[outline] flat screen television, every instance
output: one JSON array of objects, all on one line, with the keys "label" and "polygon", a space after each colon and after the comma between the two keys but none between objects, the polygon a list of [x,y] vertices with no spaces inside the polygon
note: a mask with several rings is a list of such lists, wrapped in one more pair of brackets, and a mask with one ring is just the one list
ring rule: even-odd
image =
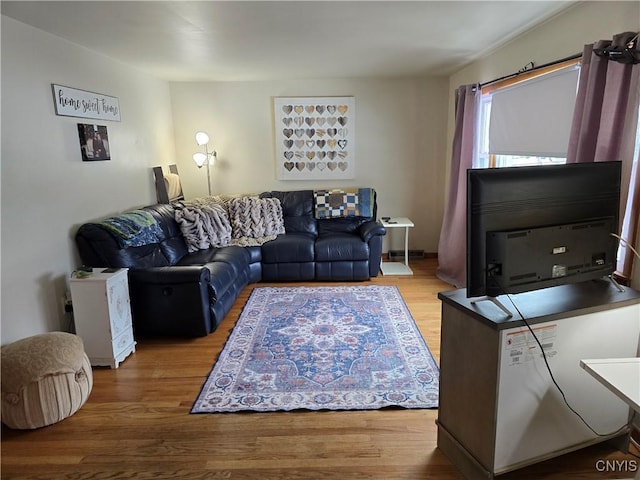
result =
[{"label": "flat screen television", "polygon": [[515,294],[565,284],[592,280],[610,275],[615,271],[618,240],[610,233],[618,233],[621,175],[621,162],[597,162],[557,165],[467,170],[467,297],[496,297],[504,293]]}]

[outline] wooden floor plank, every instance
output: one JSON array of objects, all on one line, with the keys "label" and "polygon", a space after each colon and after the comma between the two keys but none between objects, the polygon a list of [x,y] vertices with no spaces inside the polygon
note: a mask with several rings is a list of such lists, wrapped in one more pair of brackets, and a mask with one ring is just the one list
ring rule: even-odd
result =
[{"label": "wooden floor plank", "polygon": [[[323,283],[289,283],[285,284],[255,284],[245,289],[218,330],[207,337],[187,340],[171,339],[160,340],[138,339],[137,351],[116,369],[94,368],[94,386],[88,402],[73,416],[57,424],[33,431],[14,431],[2,426],[1,479],[260,479],[360,479],[409,480],[424,479],[457,480],[463,477],[437,447],[436,410],[409,410],[289,412],[190,415],[189,411],[229,335],[252,289],[257,286],[318,285]],[[440,304],[436,293],[452,288],[435,277],[435,259],[410,260],[414,275],[409,277],[377,277],[366,284],[397,286],[436,360],[440,353]],[[637,461],[605,443],[501,476],[504,480],[525,479],[600,479],[633,477],[633,472],[601,472],[595,467],[598,460]]]}]

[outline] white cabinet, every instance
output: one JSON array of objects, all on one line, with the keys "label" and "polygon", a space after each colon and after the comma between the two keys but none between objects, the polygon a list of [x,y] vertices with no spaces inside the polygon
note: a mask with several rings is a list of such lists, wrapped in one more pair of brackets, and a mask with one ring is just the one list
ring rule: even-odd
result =
[{"label": "white cabinet", "polygon": [[[464,289],[440,293],[442,308],[440,359],[440,390],[438,416],[438,446],[468,479],[489,479],[504,473],[609,439],[625,442],[627,431],[620,428],[629,422],[629,406],[595,381],[580,366],[580,359],[592,358],[635,357],[638,351],[640,334],[640,293],[628,288],[621,292],[606,280],[554,287],[510,296],[518,307],[511,318],[489,301],[472,303]],[[544,350],[549,367],[571,406],[601,435],[596,435],[566,406],[548,371],[539,346]]]},{"label": "white cabinet", "polygon": [[133,333],[128,284],[128,269],[93,269],[92,273],[85,277],[73,276],[70,281],[70,286],[76,331],[78,335],[82,338],[87,355],[94,366],[108,366],[115,368],[130,354],[135,352],[135,342]]},{"label": "white cabinet", "polygon": [[[511,470],[521,464],[531,463],[532,459],[543,459],[561,452],[601,441],[594,433],[566,408],[559,392],[552,384],[538,346],[526,326],[506,329],[500,332],[501,345],[498,375],[498,391],[494,463],[496,473]],[[636,356],[640,331],[640,303],[580,315],[567,315],[552,321],[535,324],[532,328],[542,345],[555,379],[562,388],[569,402],[595,430],[604,436],[617,431],[629,421],[629,408],[623,401],[591,379],[579,366],[581,358],[602,358]]]}]

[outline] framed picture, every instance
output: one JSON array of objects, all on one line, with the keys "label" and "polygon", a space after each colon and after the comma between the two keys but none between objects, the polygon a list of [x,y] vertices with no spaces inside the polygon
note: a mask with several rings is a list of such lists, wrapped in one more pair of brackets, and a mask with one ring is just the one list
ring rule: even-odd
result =
[{"label": "framed picture", "polygon": [[102,161],[111,159],[108,138],[107,127],[102,125],[84,124],[77,124],[81,151],[83,161]]},{"label": "framed picture", "polygon": [[338,180],[355,178],[355,97],[274,97],[274,114],[276,154],[276,171],[278,180],[316,180],[334,179]]}]

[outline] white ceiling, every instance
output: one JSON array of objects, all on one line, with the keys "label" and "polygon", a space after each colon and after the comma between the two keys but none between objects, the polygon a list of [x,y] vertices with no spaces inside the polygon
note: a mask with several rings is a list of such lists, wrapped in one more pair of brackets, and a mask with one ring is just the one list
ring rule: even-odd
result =
[{"label": "white ceiling", "polygon": [[429,75],[447,75],[569,7],[574,1],[449,1],[66,1],[1,1],[3,14],[170,81],[246,81],[288,78],[373,77]]}]

